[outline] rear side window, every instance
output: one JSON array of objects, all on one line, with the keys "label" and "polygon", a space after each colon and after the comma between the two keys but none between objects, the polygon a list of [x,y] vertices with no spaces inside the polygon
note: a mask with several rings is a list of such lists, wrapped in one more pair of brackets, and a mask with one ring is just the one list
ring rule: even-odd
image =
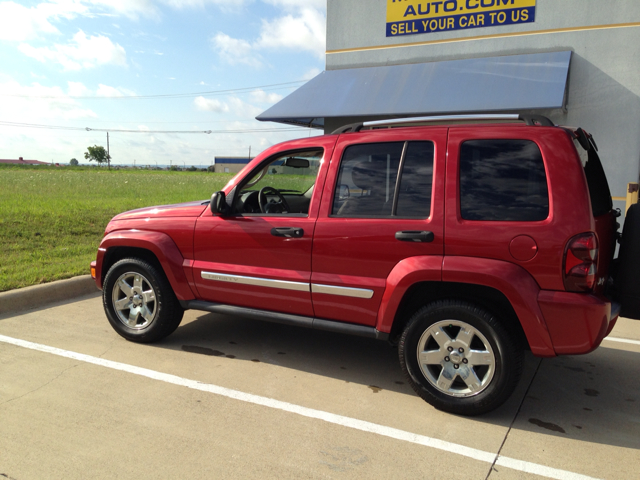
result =
[{"label": "rear side window", "polygon": [[613,206],[610,190],[607,178],[603,168],[593,140],[589,139],[586,134],[579,128],[574,135],[581,134],[584,145],[579,142],[578,139],[574,139],[574,143],[584,168],[591,200],[592,210],[594,217],[605,214],[612,210]]},{"label": "rear side window", "polygon": [[540,221],[546,219],[549,213],[549,200],[547,183],[543,160],[539,147],[534,142],[527,140],[503,140],[493,139],[467,141],[462,144],[460,152],[460,194],[461,214],[463,219],[491,221]]},{"label": "rear side window", "polygon": [[428,218],[430,214],[434,156],[434,143],[426,141],[396,142],[354,145],[346,148],[342,158],[331,215],[341,217],[411,217]]}]

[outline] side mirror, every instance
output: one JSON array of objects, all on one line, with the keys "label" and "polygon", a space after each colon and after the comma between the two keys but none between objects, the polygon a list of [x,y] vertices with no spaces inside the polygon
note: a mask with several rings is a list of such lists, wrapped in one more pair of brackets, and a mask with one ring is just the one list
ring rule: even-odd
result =
[{"label": "side mirror", "polygon": [[228,206],[226,202],[226,194],[222,191],[218,191],[213,194],[211,198],[210,205],[210,209],[213,215],[225,215],[229,210]]}]

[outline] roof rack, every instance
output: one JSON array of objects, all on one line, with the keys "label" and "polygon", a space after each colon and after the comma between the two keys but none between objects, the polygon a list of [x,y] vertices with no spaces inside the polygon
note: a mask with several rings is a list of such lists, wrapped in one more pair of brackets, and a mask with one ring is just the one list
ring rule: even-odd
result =
[{"label": "roof rack", "polygon": [[522,121],[529,126],[556,126],[548,117],[540,115],[502,114],[471,114],[469,115],[452,115],[432,116],[401,118],[382,120],[364,122],[345,125],[335,130],[332,134],[339,134],[353,132],[357,132],[364,128],[389,128],[441,122],[460,123],[479,121],[492,121],[503,122]]}]

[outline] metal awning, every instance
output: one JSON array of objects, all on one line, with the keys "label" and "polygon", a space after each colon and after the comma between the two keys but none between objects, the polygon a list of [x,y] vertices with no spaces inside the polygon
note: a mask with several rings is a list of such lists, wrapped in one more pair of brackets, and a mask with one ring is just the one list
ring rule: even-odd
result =
[{"label": "metal awning", "polygon": [[257,117],[261,121],[272,121],[289,124],[323,128],[325,117],[395,117],[480,112],[506,112],[536,109],[556,109],[565,107],[567,82],[572,51],[555,52],[457,60],[427,63],[324,71]]}]

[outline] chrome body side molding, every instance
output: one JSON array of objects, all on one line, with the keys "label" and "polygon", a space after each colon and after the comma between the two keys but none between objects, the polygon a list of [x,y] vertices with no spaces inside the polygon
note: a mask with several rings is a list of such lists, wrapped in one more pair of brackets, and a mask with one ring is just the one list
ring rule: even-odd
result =
[{"label": "chrome body side molding", "polygon": [[311,284],[303,282],[286,281],[255,277],[244,276],[202,271],[200,276],[204,279],[232,283],[282,289],[317,293],[358,298],[369,299],[373,297],[375,291],[368,289],[317,284]]},{"label": "chrome body side molding", "polygon": [[224,274],[220,273],[203,271],[200,276],[204,279],[225,282],[274,288],[310,292],[310,287],[309,283],[278,280],[244,276]]},{"label": "chrome body side molding", "polygon": [[341,287],[328,285],[316,284],[311,284],[311,291],[314,293],[318,293],[341,296],[345,296],[349,297],[369,299],[373,297],[374,291],[369,289],[365,289],[348,287]]}]

